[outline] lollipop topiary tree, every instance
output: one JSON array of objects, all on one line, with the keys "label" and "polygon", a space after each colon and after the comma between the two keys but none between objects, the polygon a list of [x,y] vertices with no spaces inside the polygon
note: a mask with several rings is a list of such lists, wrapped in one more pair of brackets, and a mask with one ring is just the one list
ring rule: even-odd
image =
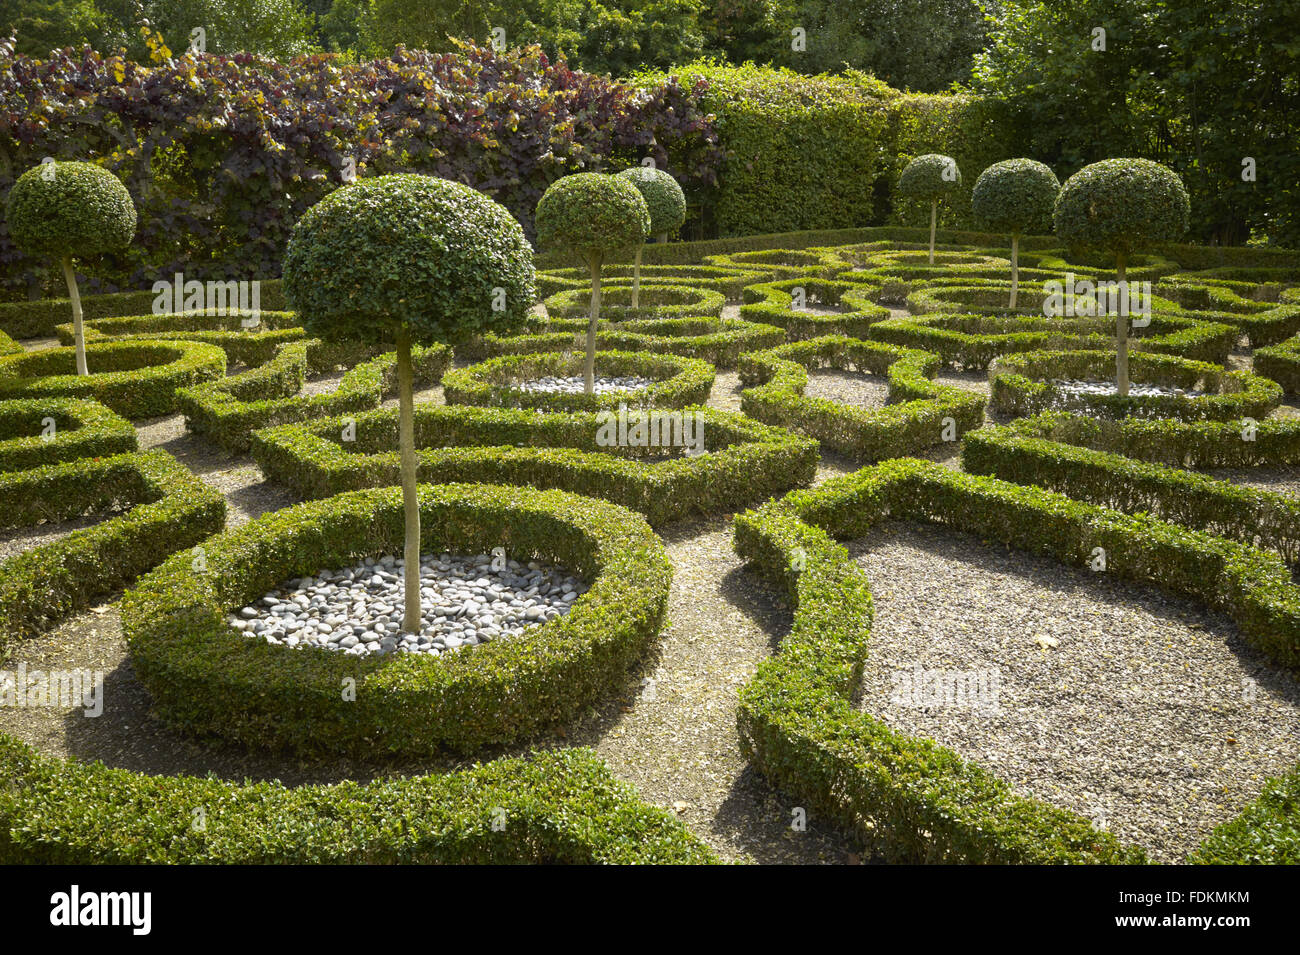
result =
[{"label": "lollipop topiary tree", "polygon": [[417,459],[414,444],[412,342],[453,342],[486,330],[506,334],[522,327],[535,296],[533,254],[520,225],[504,207],[464,184],[422,175],[391,175],[357,181],[332,193],[310,208],[294,226],[283,260],[283,288],[287,300],[311,335],[328,339],[391,339],[396,343],[399,393],[399,447],[405,518],[404,629],[418,633],[421,623],[419,587],[420,522],[416,490]]},{"label": "lollipop topiary tree", "polygon": [[989,231],[1010,233],[1012,281],[1009,308],[1016,308],[1018,293],[1018,248],[1021,235],[1034,232],[1046,233],[1052,229],[1055,202],[1061,187],[1059,180],[1048,166],[1033,160],[1021,158],[1002,161],[989,166],[978,177],[972,193],[972,211],[980,226]]},{"label": "lollipop topiary tree", "polygon": [[[633,183],[645,200],[650,214],[651,224],[646,236],[659,235],[660,241],[666,241],[667,234],[680,228],[686,218],[686,205],[684,193],[677,181],[668,173],[653,167],[636,166],[622,171],[617,175]],[[644,244],[638,244],[635,255],[632,307],[639,308],[640,271]]]},{"label": "lollipop topiary tree", "polygon": [[7,200],[6,217],[10,234],[16,246],[30,255],[51,258],[61,264],[72,307],[77,375],[88,375],[85,348],[82,311],[73,261],[125,249],[136,232],[137,216],[132,198],[123,183],[109,171],[90,163],[49,161],[27,171],[13,184]]},{"label": "lollipop topiary tree", "polygon": [[[1114,255],[1121,293],[1127,301],[1126,267],[1129,256],[1155,243],[1176,240],[1189,228],[1190,200],[1181,179],[1170,169],[1146,159],[1116,158],[1088,165],[1065,181],[1053,210],[1056,235],[1071,248],[1099,250]],[[1128,310],[1122,307],[1116,317],[1117,351],[1117,392],[1122,396],[1128,395]]]},{"label": "lollipop topiary tree", "polygon": [[579,173],[559,179],[549,187],[538,203],[535,219],[538,241],[543,248],[553,248],[581,258],[590,270],[592,286],[584,375],[585,393],[594,392],[595,343],[600,304],[600,270],[604,258],[611,253],[640,246],[651,229],[650,210],[640,191],[625,178],[593,173]]},{"label": "lollipop topiary tree", "polygon": [[962,180],[960,171],[955,160],[950,157],[937,154],[926,154],[913,159],[904,169],[900,177],[897,189],[899,194],[905,197],[928,201],[931,205],[930,228],[929,263],[933,266],[938,204],[940,200],[956,193],[960,188]]}]

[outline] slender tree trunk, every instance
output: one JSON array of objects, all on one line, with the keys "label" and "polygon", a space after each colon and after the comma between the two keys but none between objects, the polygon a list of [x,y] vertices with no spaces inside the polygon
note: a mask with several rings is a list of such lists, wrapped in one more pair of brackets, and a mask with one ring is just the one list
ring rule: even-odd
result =
[{"label": "slender tree trunk", "polygon": [[77,375],[88,375],[85,347],[83,316],[75,274],[70,257],[63,257],[62,262],[62,267],[72,306],[74,330],[76,371]]},{"label": "slender tree trunk", "polygon": [[635,254],[634,277],[634,283],[632,297],[632,307],[635,309],[639,307],[639,292],[641,277],[641,268],[643,243],[638,245]]},{"label": "slender tree trunk", "polygon": [[404,575],[404,617],[403,628],[406,632],[417,633],[421,631],[420,573],[420,518],[417,493],[417,462],[414,439],[413,406],[413,374],[409,333],[403,329],[397,333],[397,358],[399,393],[399,428],[400,466],[405,522]]},{"label": "slender tree trunk", "polygon": [[[1127,396],[1129,392],[1128,351],[1128,322],[1127,309],[1121,304],[1116,317],[1117,343],[1117,388],[1119,396]],[[1121,303],[1126,302],[1127,296],[1123,293],[1126,273],[1126,255],[1121,253],[1117,258],[1117,280],[1121,288]]]},{"label": "slender tree trunk", "polygon": [[594,374],[597,326],[601,299],[601,278],[600,259],[593,256],[589,261],[592,280],[592,293],[586,344],[586,359],[584,373],[584,390],[588,395],[594,392]]},{"label": "slender tree trunk", "polygon": [[929,256],[928,263],[932,266],[934,262],[938,199],[936,197],[932,202],[930,222],[930,233]]},{"label": "slender tree trunk", "polygon": [[1017,234],[1012,236],[1011,256],[1011,263],[1012,281],[1009,307],[1014,310],[1017,304],[1018,288],[1018,249],[1019,235]]},{"label": "slender tree trunk", "polygon": [[658,235],[657,240],[660,244],[666,244],[668,241],[668,232],[663,232]]}]

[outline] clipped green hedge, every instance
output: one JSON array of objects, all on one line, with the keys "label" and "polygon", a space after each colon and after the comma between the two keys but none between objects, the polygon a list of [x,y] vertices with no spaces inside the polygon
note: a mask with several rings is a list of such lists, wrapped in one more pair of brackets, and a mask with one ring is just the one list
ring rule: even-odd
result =
[{"label": "clipped green hedge", "polygon": [[1279,777],[1268,781],[1259,796],[1244,808],[1239,816],[1217,827],[1187,859],[1187,863],[1198,865],[1264,864],[1271,865],[1300,865],[1300,769],[1295,769]]},{"label": "clipped green hedge", "polygon": [[[608,320],[696,317],[701,316],[719,317],[725,304],[725,296],[720,292],[684,285],[651,284],[643,282],[640,288],[640,305],[636,308],[631,307],[632,285],[602,286],[601,315]],[[559,292],[544,300],[547,313],[550,317],[572,319],[587,316],[590,309],[591,291],[589,286]]]},{"label": "clipped green hedge", "polygon": [[[233,312],[222,316],[195,311],[155,315],[128,316],[104,318],[84,323],[84,335],[87,342],[125,339],[140,340],[188,340],[216,345],[226,352],[228,363],[255,366],[270,360],[281,345],[307,337],[293,312],[280,311],[259,313],[257,326],[246,328],[241,324],[252,313]],[[54,329],[60,342],[65,346],[75,344],[74,326],[67,322]]]},{"label": "clipped green hedge", "polygon": [[1282,293],[1284,301],[1278,303],[1246,299],[1230,289],[1211,285],[1179,282],[1161,284],[1158,289],[1163,297],[1176,303],[1196,317],[1233,326],[1248,337],[1251,347],[1256,348],[1278,344],[1300,332],[1300,304],[1290,304],[1284,300],[1290,297]]},{"label": "clipped green hedge", "polygon": [[738,721],[744,752],[770,781],[816,811],[855,828],[889,859],[910,862],[1040,863],[1138,863],[1146,860],[1139,849],[1122,845],[1078,815],[1015,794],[1006,782],[932,741],[899,733],[852,704],[868,649],[872,612],[869,582],[836,539],[857,539],[886,518],[941,524],[1074,566],[1085,566],[1096,546],[1107,551],[1107,572],[1198,600],[1231,615],[1247,639],[1283,665],[1300,663],[1300,593],[1279,556],[1143,515],[1126,515],[1044,490],[960,472],[919,460],[893,460],[788,496],[736,518],[735,549],[767,580],[787,593],[795,607],[793,622],[777,656],[761,663],[754,678],[742,691]]},{"label": "clipped green hedge", "polygon": [[1041,487],[1101,506],[1130,513],[1147,512],[1162,519],[1233,540],[1276,550],[1292,565],[1300,559],[1300,503],[1290,497],[1214,479],[1176,467],[1137,460],[1111,453],[1030,436],[1013,427],[986,427],[967,434],[962,449],[962,467],[970,473],[990,475],[1014,483]]},{"label": "clipped green hedge", "polygon": [[[251,432],[259,428],[374,408],[396,388],[396,355],[392,352],[375,357],[347,371],[333,392],[308,396],[298,396],[306,376],[333,366],[339,347],[313,339],[282,345],[276,358],[244,373],[179,391],[177,399],[189,430],[207,436],[231,452],[247,451]],[[452,350],[445,344],[412,349],[413,367],[417,380],[427,383],[439,382],[452,360]]]},{"label": "clipped green hedge", "polygon": [[[137,435],[132,423],[97,402],[83,399],[43,399],[0,400],[0,471],[17,471],[85,457],[105,457],[137,450]],[[52,434],[44,435],[47,419],[53,428]]]},{"label": "clipped green hedge", "polygon": [[[700,514],[728,512],[812,481],[818,458],[816,441],[752,421],[742,415],[701,408],[689,410],[707,453],[686,455],[674,448],[601,445],[601,429],[609,420],[609,413],[538,414],[532,410],[418,405],[413,416],[420,482],[474,482],[556,488],[607,500],[642,513],[653,527]],[[400,479],[396,411],[384,409],[345,419],[337,418],[262,430],[253,435],[253,455],[267,479],[286,485],[305,498],[318,498],[361,488],[396,485]]]},{"label": "clipped green hedge", "polygon": [[[866,337],[871,325],[890,317],[889,309],[873,301],[880,286],[820,278],[808,276],[752,285],[744,289],[739,313],[742,319],[783,328],[791,341],[826,335],[842,335],[858,338]],[[804,289],[805,303],[842,308],[842,312],[830,314],[793,310],[794,289]]]},{"label": "clipped green hedge", "polygon": [[[766,280],[768,272],[702,265],[643,265],[641,269],[642,281],[648,284],[683,286],[721,293],[729,301],[739,300],[743,287]],[[549,270],[537,273],[537,285],[543,299],[566,289],[585,289],[590,293],[590,275],[588,269],[570,267]],[[603,290],[632,283],[635,268],[625,265],[606,265],[601,268]]]},{"label": "clipped green hedge", "polygon": [[653,381],[652,385],[635,392],[575,393],[525,392],[516,387],[516,383],[552,376],[568,377],[581,376],[584,356],[576,353],[534,353],[502,356],[448,372],[442,380],[447,404],[482,405],[560,411],[595,410],[617,408],[622,404],[632,407],[682,408],[706,403],[715,378],[714,368],[703,360],[675,356],[613,351],[597,351],[595,358],[596,377],[642,376]]},{"label": "clipped green hedge", "polygon": [[[1043,282],[1023,280],[1020,287],[1021,303],[1014,309],[1008,308],[1010,281],[995,280],[973,281],[967,283],[929,282],[910,292],[906,299],[907,309],[914,314],[959,313],[1002,315],[1018,314],[1044,316],[1046,293]],[[1150,301],[1151,314],[1183,316],[1187,315],[1177,304],[1152,294]],[[1087,317],[1086,308],[1096,309],[1098,304],[1096,297],[1071,295],[1074,305],[1075,315],[1069,317]],[[1215,315],[1203,314],[1196,317],[1206,321],[1216,321]]]},{"label": "clipped green hedge", "polygon": [[992,404],[1005,413],[1019,418],[1047,410],[1082,410],[1108,417],[1141,416],[1187,420],[1226,420],[1244,417],[1263,419],[1279,404],[1283,390],[1277,383],[1249,372],[1167,355],[1139,352],[1130,355],[1129,370],[1131,381],[1209,392],[1199,396],[1169,394],[1121,397],[1117,394],[1061,396],[1053,382],[1061,380],[1113,381],[1115,355],[1107,351],[1037,351],[999,357],[989,367]]},{"label": "clipped green hedge", "polygon": [[[419,487],[423,551],[483,553],[502,545],[513,559],[542,559],[560,564],[592,584],[567,614],[515,636],[446,655],[404,654],[376,657],[267,644],[229,629],[226,616],[291,578],[353,563],[363,557],[400,551],[404,530],[401,488],[356,491],[278,511],[205,541],[206,570],[196,573],[186,554],[169,560],[123,596],[121,617],[133,665],[164,723],[187,732],[297,753],[432,753],[448,747],[461,751],[524,738],[570,718],[615,690],[655,641],[664,622],[672,570],[662,544],[638,514],[605,502],[556,490],[456,484]],[[341,691],[354,685],[354,701]]]},{"label": "clipped green hedge", "polygon": [[[710,864],[718,858],[670,813],[645,803],[589,749],[566,749],[496,760],[455,773],[292,787],[276,782],[235,783],[191,776],[159,776],[45,756],[11,737],[0,736],[0,775],[10,784],[0,788],[0,863],[107,864]],[[195,826],[195,811],[202,809],[204,826]]]},{"label": "clipped green hedge", "polygon": [[[1100,349],[1114,346],[1114,321],[1108,317],[1054,318],[1030,315],[932,314],[890,319],[873,324],[866,334],[870,339],[931,351],[951,364],[964,369],[984,369],[999,355],[1038,350]],[[1153,315],[1148,326],[1134,330],[1133,349],[1168,354],[1224,365],[1238,337],[1236,329],[1227,326],[1169,315]]]},{"label": "clipped green hedge", "polygon": [[178,389],[220,378],[226,370],[226,353],[214,345],[188,341],[122,342],[86,344],[86,355],[91,374],[75,375],[74,348],[53,348],[0,358],[0,398],[83,398],[96,400],[126,418],[137,419],[168,415],[176,410]]},{"label": "clipped green hedge", "polygon": [[1273,346],[1258,348],[1253,355],[1253,368],[1256,373],[1278,383],[1286,394],[1295,394],[1300,392],[1300,335]]},{"label": "clipped green hedge", "polygon": [[711,266],[763,273],[770,281],[793,277],[832,278],[851,267],[851,263],[830,248],[776,248],[772,249],[757,249],[704,256],[704,264]]},{"label": "clipped green hedge", "polygon": [[[0,499],[4,500],[2,527],[24,527],[43,521],[58,522],[89,515],[105,515],[102,521],[0,562],[0,660],[7,655],[14,641],[34,636],[112,594],[175,552],[193,546],[224,527],[225,500],[164,451],[150,451],[40,465],[23,471],[0,473]],[[192,559],[188,554],[177,558],[187,566]]]},{"label": "clipped green hedge", "polygon": [[[740,378],[748,387],[742,394],[742,410],[755,419],[810,435],[826,447],[865,461],[911,453],[940,443],[950,422],[953,441],[967,430],[982,425],[985,401],[978,394],[929,381],[943,363],[931,353],[839,336],[826,336],[741,356]],[[888,377],[890,405],[871,410],[804,395],[808,369],[854,370]]]},{"label": "clipped green hedge", "polygon": [[0,356],[23,353],[25,349],[2,331],[0,331]]}]

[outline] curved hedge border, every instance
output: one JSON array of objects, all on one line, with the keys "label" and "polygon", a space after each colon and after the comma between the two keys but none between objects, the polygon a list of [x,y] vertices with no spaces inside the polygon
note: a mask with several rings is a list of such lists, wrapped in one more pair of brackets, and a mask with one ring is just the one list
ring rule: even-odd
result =
[{"label": "curved hedge border", "polygon": [[922,461],[897,459],[786,497],[736,518],[735,548],[765,579],[787,592],[795,606],[793,623],[776,656],[760,664],[755,678],[742,690],[738,721],[744,752],[774,784],[874,841],[890,859],[913,862],[1041,863],[1136,863],[1146,861],[1140,848],[1123,846],[1081,817],[1039,801],[1018,797],[1005,782],[930,740],[897,733],[880,720],[854,708],[852,701],[867,653],[872,613],[869,582],[835,539],[857,539],[886,517],[937,523],[1076,566],[1084,566],[1095,546],[1107,549],[1108,572],[1200,600],[1231,615],[1250,641],[1289,666],[1300,660],[1300,593],[1278,556],[1142,515],[1133,516],[1072,500],[1057,493],[963,473]]},{"label": "curved hedge border", "polygon": [[800,249],[759,249],[703,256],[703,261],[706,265],[761,273],[771,280],[797,276],[807,276],[811,278],[831,278],[851,267],[851,263],[843,258],[835,249],[824,247]]},{"label": "curved hedge border", "polygon": [[1148,512],[1164,520],[1202,530],[1221,537],[1278,551],[1290,565],[1300,559],[1300,503],[1288,496],[1245,487],[1167,465],[1145,462],[1120,455],[1024,435],[1013,427],[987,427],[967,434],[962,449],[962,468],[971,473],[988,475],[1018,484],[1034,485],[1094,504],[1129,513]]},{"label": "curved hedge border", "polygon": [[[137,419],[167,415],[176,410],[178,389],[223,377],[226,367],[226,354],[214,345],[187,341],[87,343],[86,354],[92,374],[75,375],[73,348],[53,348],[0,358],[0,398],[82,398],[95,400],[126,418]],[[112,370],[126,366],[128,370]]]},{"label": "curved hedge border", "polygon": [[[332,366],[337,350],[315,338],[283,345],[274,359],[244,373],[179,391],[178,408],[185,414],[188,430],[206,435],[232,453],[248,450],[251,432],[259,428],[374,408],[396,387],[396,353],[382,354],[349,370],[332,393],[299,397],[306,376]],[[413,349],[413,367],[417,380],[429,383],[439,382],[452,360],[452,350],[445,344]]]},{"label": "curved hedge border", "polygon": [[[650,284],[681,285],[720,293],[729,301],[739,300],[743,288],[747,285],[765,281],[770,276],[768,272],[702,265],[643,265],[641,269],[642,282]],[[585,289],[589,296],[591,285],[590,274],[587,269],[570,267],[539,271],[536,276],[539,293],[544,300],[558,292],[571,289]],[[605,265],[602,269],[602,289],[629,284],[634,276],[634,268],[626,265]]]},{"label": "curved hedge border", "polygon": [[[998,356],[1032,350],[1100,349],[1114,346],[1114,321],[1109,318],[1050,318],[1028,315],[993,316],[988,315],[937,314],[892,318],[874,324],[868,331],[867,338],[938,353],[946,362],[963,369],[984,369]],[[1238,330],[1229,326],[1166,315],[1154,315],[1146,327],[1134,330],[1135,337],[1129,340],[1134,350],[1145,350],[1224,365],[1238,337]]]},{"label": "curved hedge border", "polygon": [[[1020,290],[1023,302],[1014,309],[1008,307],[1010,281],[985,280],[959,284],[938,281],[929,283],[907,295],[906,306],[911,313],[919,315],[961,313],[996,315],[1030,315],[1044,317],[1043,309],[1046,293],[1042,282],[1022,282]],[[1152,294],[1150,303],[1152,315],[1172,315],[1215,322],[1216,316],[1209,314],[1189,315],[1175,303]],[[1091,303],[1096,300],[1086,297],[1075,297],[1076,302]],[[1076,311],[1087,306],[1076,304]]]},{"label": "curved hedge border", "polygon": [[[538,414],[534,411],[462,406],[416,406],[414,423],[420,482],[474,482],[554,488],[600,498],[642,513],[653,527],[702,513],[728,512],[812,481],[818,460],[817,442],[731,413],[692,408],[696,428],[702,428],[706,454],[672,456],[655,447],[601,447],[597,438],[608,413]],[[400,480],[396,411],[383,409],[355,417],[353,440],[343,441],[344,418],[261,430],[253,435],[253,455],[267,478],[288,486],[304,498],[318,498],[361,488],[396,485]]]},{"label": "curved hedge border", "polygon": [[1178,283],[1174,284],[1162,284],[1159,288],[1166,300],[1171,300],[1193,317],[1230,325],[1247,336],[1252,348],[1275,345],[1300,332],[1300,304],[1262,302],[1245,299],[1229,289],[1203,284]]},{"label": "curved hedge border", "polygon": [[[567,863],[578,864],[716,864],[714,854],[669,813],[645,803],[589,749],[567,749],[498,760],[455,773],[382,780],[288,787],[276,782],[235,784],[212,778],[158,776],[43,756],[19,741],[0,735],[0,774],[10,785],[0,788],[0,863],[111,864],[454,864]],[[195,809],[203,808],[205,827],[193,825]]]},{"label": "curved hedge border", "polygon": [[[985,398],[971,392],[930,382],[942,361],[931,353],[839,336],[827,336],[742,356],[740,378],[749,388],[742,393],[742,411],[755,419],[810,435],[829,448],[866,461],[910,453],[942,442],[948,418],[954,423],[954,440],[967,430],[982,425]],[[900,402],[877,409],[867,409],[804,396],[808,368],[854,370],[888,377],[890,400]]]},{"label": "curved hedge border", "polygon": [[18,354],[24,353],[25,349],[4,332],[0,330],[0,356]]},{"label": "curved hedge border", "polygon": [[[631,307],[632,285],[602,286],[601,313],[608,320],[621,321],[630,319],[676,318],[702,316],[719,317],[726,302],[722,293],[692,286],[642,283],[640,290],[640,307]],[[580,318],[589,314],[591,290],[587,287],[562,291],[547,298],[544,302],[548,316],[556,318]]]},{"label": "curved hedge border", "polygon": [[[137,447],[137,433],[131,423],[97,402],[83,399],[17,399],[0,402],[0,471],[16,471],[86,457],[105,457],[135,451]],[[42,435],[46,418],[53,421],[54,431],[48,438]]]},{"label": "curved hedge border", "polygon": [[446,373],[443,379],[446,404],[533,408],[541,410],[569,411],[615,409],[624,404],[633,407],[681,408],[705,404],[716,376],[713,367],[702,360],[675,356],[601,350],[595,357],[596,377],[640,376],[653,380],[654,384],[634,392],[621,391],[600,394],[535,392],[524,392],[512,384],[552,376],[569,377],[581,375],[584,356],[576,353],[536,353],[502,356]]},{"label": "curved hedge border", "polygon": [[[774,346],[785,342],[785,332],[777,327],[736,319],[688,318],[678,319],[634,320],[615,323],[600,321],[596,339],[597,349],[676,355],[703,360],[720,370],[734,368],[741,354]],[[537,334],[504,337],[488,334],[473,344],[473,353],[483,357],[560,351],[579,350],[585,347],[586,322],[582,320],[555,320],[540,326]]]},{"label": "curved hedge border", "polygon": [[[258,316],[259,326],[245,329],[240,322],[251,313],[235,312],[222,316],[197,311],[170,314],[110,317],[83,323],[86,342],[130,339],[134,341],[171,340],[197,341],[218,346],[225,351],[229,362],[255,366],[270,360],[281,345],[306,338],[306,332],[297,322],[296,314],[285,311],[272,312],[262,311]],[[75,343],[73,324],[60,324],[55,330],[60,343],[67,346]]]},{"label": "curved hedge border", "polygon": [[[503,545],[514,559],[548,559],[591,581],[591,589],[566,614],[514,637],[437,658],[415,653],[376,658],[272,645],[233,632],[226,616],[289,578],[351,563],[365,556],[400,550],[404,529],[401,488],[356,491],[274,512],[204,542],[206,570],[197,574],[186,554],[169,560],[123,596],[121,620],[133,664],[161,719],[175,728],[252,745],[309,753],[435,752],[445,746],[464,751],[527,737],[596,703],[627,679],[628,671],[654,643],[664,623],[672,569],[660,541],[639,515],[612,504],[564,492],[482,485],[422,485],[419,492],[424,551],[483,553]],[[355,680],[355,701],[345,701],[342,689]]]},{"label": "curved hedge border", "polygon": [[[44,465],[19,472],[0,473],[0,498],[5,501],[2,520],[5,527],[25,527],[43,520],[55,522],[126,506],[130,510],[0,562],[0,660],[8,653],[12,641],[32,637],[123,587],[176,551],[195,545],[223,528],[226,509],[224,498],[163,451],[150,451]],[[177,559],[188,566],[193,557],[187,554]]]},{"label": "curved hedge border", "polygon": [[[1083,261],[1071,262],[1061,250],[1042,252],[1021,252],[1022,263],[1037,269],[1048,270],[1062,275],[1067,272],[1072,272],[1079,276],[1087,273],[1103,280],[1115,278],[1114,261],[1102,257],[1087,258]],[[1161,255],[1147,254],[1130,256],[1125,278],[1129,281],[1154,281],[1166,275],[1184,271],[1180,264]]]},{"label": "curved hedge border", "polygon": [[1253,354],[1253,366],[1255,373],[1278,383],[1286,394],[1295,394],[1300,392],[1300,335],[1289,339],[1277,345],[1259,348]]},{"label": "curved hedge border", "polygon": [[[799,277],[749,286],[743,292],[743,301],[739,313],[741,318],[783,328],[792,341],[833,334],[859,338],[866,337],[871,326],[890,317],[889,309],[872,301],[871,296],[880,291],[878,286],[812,277]],[[805,289],[806,300],[846,308],[843,313],[827,314],[793,311],[793,291],[796,287]]]},{"label": "curved hedge border", "polygon": [[[1279,404],[1283,389],[1273,381],[1245,371],[1230,371],[1217,365],[1147,352],[1136,352],[1130,355],[1129,370],[1132,381],[1210,392],[1203,396],[1163,395],[1122,397],[1117,394],[1068,396],[1072,409],[1111,417],[1142,416],[1188,420],[1225,420],[1244,417],[1263,419]],[[1059,406],[1053,380],[1109,380],[1113,374],[1115,355],[1107,351],[1038,351],[998,357],[989,368],[992,402],[1000,411],[1019,418],[1048,410],[1071,410]]]}]

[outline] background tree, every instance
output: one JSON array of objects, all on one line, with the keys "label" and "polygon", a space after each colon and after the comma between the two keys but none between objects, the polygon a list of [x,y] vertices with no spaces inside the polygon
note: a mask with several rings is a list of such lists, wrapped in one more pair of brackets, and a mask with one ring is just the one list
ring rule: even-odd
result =
[{"label": "background tree", "polygon": [[32,255],[50,258],[60,263],[68,289],[73,315],[77,375],[88,375],[81,305],[73,261],[124,249],[134,236],[137,222],[135,206],[124,184],[109,171],[89,163],[50,161],[26,171],[14,184],[7,199],[6,218],[12,240],[20,249]]},{"label": "background tree", "polygon": [[913,159],[904,169],[900,177],[897,190],[901,196],[929,201],[931,205],[929,251],[929,264],[933,265],[938,205],[940,200],[957,192],[961,185],[961,174],[955,160],[950,157],[937,154],[926,154]]},{"label": "background tree", "polygon": [[[637,166],[621,171],[618,176],[627,180],[640,192],[647,205],[650,216],[650,226],[646,236],[657,235],[661,242],[666,242],[668,235],[681,227],[686,218],[686,203],[683,191],[675,179],[665,171],[653,167]],[[632,303],[633,308],[639,307],[639,293],[643,243],[637,245],[635,258]]]},{"label": "background tree", "polygon": [[594,173],[579,173],[559,179],[549,187],[538,203],[535,220],[539,245],[544,249],[554,249],[577,257],[587,264],[591,276],[592,288],[584,372],[584,389],[587,394],[594,391],[595,343],[601,296],[601,264],[608,254],[640,246],[651,227],[650,212],[641,192],[624,178]]},{"label": "background tree", "polygon": [[[1117,158],[1089,165],[1069,178],[1061,189],[1054,211],[1055,233],[1071,248],[1100,250],[1115,255],[1117,279],[1126,294],[1126,266],[1131,255],[1156,243],[1176,240],[1187,231],[1190,213],[1190,198],[1179,176],[1165,167],[1145,159]],[[1128,308],[1121,308],[1116,318],[1117,352],[1117,386],[1120,396],[1128,395]]]},{"label": "background tree", "polygon": [[1061,187],[1058,179],[1049,167],[1034,160],[1020,158],[1007,160],[989,166],[978,177],[972,193],[972,211],[980,226],[989,231],[1010,233],[1011,239],[1011,260],[1012,280],[1009,307],[1014,309],[1017,303],[1018,283],[1018,246],[1021,235],[1028,233],[1046,234],[1052,229],[1055,203]]},{"label": "background tree", "polygon": [[407,632],[420,632],[420,521],[416,491],[417,462],[414,444],[412,342],[450,342],[487,331],[506,333],[522,327],[536,295],[532,252],[520,225],[503,206],[463,184],[421,175],[395,175],[364,179],[333,192],[309,209],[295,225],[284,257],[283,276],[285,296],[310,334],[324,338],[393,339],[396,344],[399,392],[399,438],[405,522],[404,577],[404,627]]}]

